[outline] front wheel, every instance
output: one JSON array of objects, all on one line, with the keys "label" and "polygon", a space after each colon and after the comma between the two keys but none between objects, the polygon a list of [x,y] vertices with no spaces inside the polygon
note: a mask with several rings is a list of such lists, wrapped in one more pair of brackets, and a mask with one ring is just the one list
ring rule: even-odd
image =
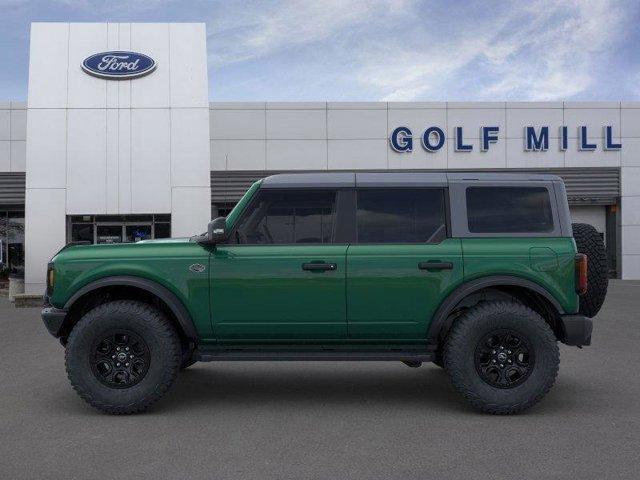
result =
[{"label": "front wheel", "polygon": [[110,414],[128,414],[143,411],[160,398],[172,384],[176,376],[182,360],[179,338],[174,328],[160,311],[145,303],[127,300],[119,300],[100,305],[90,311],[74,326],[67,343],[65,356],[67,373],[73,387],[84,400],[95,408]]},{"label": "front wheel", "polygon": [[559,366],[559,351],[554,333],[544,320],[536,312],[517,302],[489,302],[470,309],[455,322],[447,339],[444,351],[444,366],[454,386],[472,406],[482,411],[494,414],[508,414],[520,412],[534,405],[544,397],[555,381]]}]

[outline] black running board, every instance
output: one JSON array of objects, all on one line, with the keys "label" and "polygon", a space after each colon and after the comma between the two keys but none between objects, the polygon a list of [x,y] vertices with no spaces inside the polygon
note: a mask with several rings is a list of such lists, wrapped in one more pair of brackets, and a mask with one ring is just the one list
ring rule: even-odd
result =
[{"label": "black running board", "polygon": [[332,349],[289,350],[267,349],[218,349],[199,349],[194,352],[194,358],[199,361],[391,361],[414,362],[429,362],[433,360],[433,355],[425,349],[417,350],[360,350]]}]

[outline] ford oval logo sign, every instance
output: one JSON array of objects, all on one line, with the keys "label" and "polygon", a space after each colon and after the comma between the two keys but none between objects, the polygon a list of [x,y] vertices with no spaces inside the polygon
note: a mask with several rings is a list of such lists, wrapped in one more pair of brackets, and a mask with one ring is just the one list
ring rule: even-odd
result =
[{"label": "ford oval logo sign", "polygon": [[134,52],[122,51],[112,51],[94,54],[88,57],[82,62],[82,68],[86,73],[100,78],[109,79],[130,79],[140,77],[151,73],[156,67],[156,62],[150,57],[146,55]]}]

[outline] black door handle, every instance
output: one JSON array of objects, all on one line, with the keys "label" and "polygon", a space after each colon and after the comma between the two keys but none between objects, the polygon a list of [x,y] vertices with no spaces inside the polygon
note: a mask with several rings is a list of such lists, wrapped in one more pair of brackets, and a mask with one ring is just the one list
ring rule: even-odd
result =
[{"label": "black door handle", "polygon": [[309,271],[330,271],[338,269],[336,263],[315,263],[306,263],[302,264],[302,269]]},{"label": "black door handle", "polygon": [[451,262],[429,261],[425,262],[418,262],[418,268],[422,270],[449,270],[453,269],[453,263]]}]

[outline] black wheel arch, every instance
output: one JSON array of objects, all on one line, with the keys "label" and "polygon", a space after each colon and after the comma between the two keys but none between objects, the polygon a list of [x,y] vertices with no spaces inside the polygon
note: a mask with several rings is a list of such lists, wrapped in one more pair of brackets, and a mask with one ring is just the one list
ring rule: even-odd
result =
[{"label": "black wheel arch", "polygon": [[450,316],[458,305],[471,295],[490,288],[503,289],[516,289],[530,292],[535,297],[543,299],[545,306],[554,317],[565,313],[559,302],[544,287],[533,281],[521,277],[506,275],[495,275],[473,279],[464,283],[455,288],[442,302],[433,316],[427,332],[427,339],[429,344],[438,345],[442,335],[450,326]]},{"label": "black wheel arch", "polygon": [[196,342],[198,337],[196,329],[190,314],[182,301],[166,287],[152,280],[141,277],[131,276],[109,276],[90,282],[76,291],[64,305],[64,310],[68,312],[65,322],[70,324],[64,329],[68,332],[78,319],[74,317],[73,313],[76,306],[85,299],[98,292],[116,288],[127,288],[145,292],[160,301],[166,308],[174,319],[182,338],[190,342]]}]

